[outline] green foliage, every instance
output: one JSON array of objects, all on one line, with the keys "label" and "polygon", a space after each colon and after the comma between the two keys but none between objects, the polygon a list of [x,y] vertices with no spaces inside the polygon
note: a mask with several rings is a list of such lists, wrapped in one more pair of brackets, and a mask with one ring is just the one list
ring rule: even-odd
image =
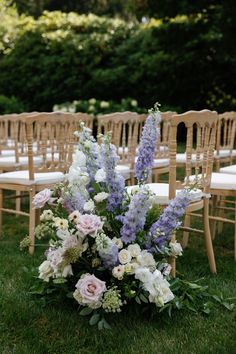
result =
[{"label": "green foliage", "polygon": [[0,95],[0,114],[1,114],[20,113],[24,111],[24,105],[15,97],[14,96],[10,97],[10,98],[3,95]]},{"label": "green foliage", "polygon": [[236,109],[235,82],[236,67],[234,38],[235,28],[234,14],[236,10],[235,2],[227,0],[223,7],[217,3],[213,7],[212,2],[201,1],[191,5],[185,0],[176,3],[171,0],[160,10],[160,2],[146,1],[134,2],[142,7],[141,13],[149,15],[143,6],[149,4],[153,16],[157,13],[163,18],[156,20],[152,19],[146,24],[135,24],[93,15],[79,15],[75,13],[45,12],[36,20],[31,17],[19,17],[15,9],[9,8],[1,15],[0,32],[0,94],[10,97],[14,96],[24,103],[28,110],[51,110],[53,105],[96,97],[96,99],[118,102],[124,97],[132,97],[138,101],[141,107],[148,107],[158,100],[162,105],[162,110],[167,109],[178,111],[207,108],[223,111]]}]

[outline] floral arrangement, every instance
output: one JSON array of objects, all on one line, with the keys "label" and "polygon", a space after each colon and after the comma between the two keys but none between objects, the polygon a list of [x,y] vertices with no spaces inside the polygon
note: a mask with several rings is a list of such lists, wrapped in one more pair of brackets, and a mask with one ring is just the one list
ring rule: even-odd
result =
[{"label": "floral arrangement", "polygon": [[74,113],[77,112],[83,112],[91,114],[95,116],[99,114],[105,114],[115,112],[130,111],[134,111],[138,113],[143,113],[144,109],[140,108],[137,100],[130,98],[123,98],[120,102],[116,102],[111,100],[108,101],[104,100],[100,100],[93,98],[87,100],[75,100],[72,102],[66,102],[61,104],[57,104],[53,106],[53,111],[62,111]]},{"label": "floral arrangement", "polygon": [[147,182],[151,174],[156,145],[159,134],[158,124],[161,118],[157,106],[149,112],[142,134],[135,170],[135,174],[138,184],[131,192],[125,186],[125,179],[115,171],[118,160],[115,147],[110,142],[110,135],[103,136],[100,146],[91,135],[91,131],[82,124],[82,132],[75,132],[79,137],[79,145],[74,157],[73,163],[64,182],[56,186],[53,191],[46,189],[37,194],[34,199],[35,208],[46,207],[41,214],[40,223],[36,228],[35,234],[37,238],[49,237],[49,247],[44,254],[46,258],[39,267],[39,277],[47,287],[63,287],[68,296],[74,299],[81,306],[81,315],[91,315],[90,324],[98,324],[99,328],[108,327],[104,314],[120,312],[134,302],[140,306],[144,303],[158,312],[176,301],[178,286],[171,287],[171,266],[168,261],[171,256],[175,258],[183,254],[179,243],[172,241],[172,235],[180,225],[180,221],[190,201],[190,193],[186,190],[181,191],[164,210],[154,204],[153,194],[148,187]]}]

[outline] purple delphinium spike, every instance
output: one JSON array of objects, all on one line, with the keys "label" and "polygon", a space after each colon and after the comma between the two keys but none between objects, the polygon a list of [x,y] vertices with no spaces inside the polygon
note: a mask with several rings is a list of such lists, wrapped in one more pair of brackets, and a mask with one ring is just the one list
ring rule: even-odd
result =
[{"label": "purple delphinium spike", "polygon": [[108,269],[110,269],[117,265],[118,263],[118,247],[113,243],[111,243],[110,247],[105,251],[100,251],[99,254],[102,260],[103,266]]},{"label": "purple delphinium spike", "polygon": [[135,176],[137,179],[139,184],[144,183],[147,181],[151,174],[156,147],[158,138],[160,133],[159,131],[158,124],[160,121],[160,114],[156,104],[154,109],[149,111],[149,115],[146,120],[142,133],[141,141],[139,145],[138,154],[138,158],[135,165]]},{"label": "purple delphinium spike", "polygon": [[86,201],[86,200],[79,191],[74,194],[70,193],[71,194],[65,195],[63,197],[63,202],[62,204],[69,214],[73,212],[74,210],[78,210],[81,213],[85,212],[84,211],[84,205]]},{"label": "purple delphinium spike", "polygon": [[178,193],[176,197],[170,201],[169,205],[165,208],[159,219],[152,225],[147,236],[146,247],[150,250],[148,251],[157,252],[162,249],[171,238],[173,233],[176,228],[180,226],[181,222],[179,220],[185,213],[187,207],[190,202],[190,195],[188,190],[183,190]]},{"label": "purple delphinium spike", "polygon": [[150,194],[146,188],[142,188],[134,195],[133,195],[130,202],[128,211],[122,216],[116,218],[121,221],[123,225],[121,229],[121,240],[126,244],[133,242],[136,238],[137,231],[142,231],[145,224],[146,219],[146,215],[151,205]]},{"label": "purple delphinium spike", "polygon": [[119,158],[117,155],[115,146],[112,144],[110,144],[110,139],[109,135],[102,138],[101,151],[102,166],[106,174],[106,184],[108,189],[109,195],[107,203],[107,211],[117,211],[121,207],[124,196],[125,186],[125,182],[124,177],[117,173],[115,170],[116,165]]}]

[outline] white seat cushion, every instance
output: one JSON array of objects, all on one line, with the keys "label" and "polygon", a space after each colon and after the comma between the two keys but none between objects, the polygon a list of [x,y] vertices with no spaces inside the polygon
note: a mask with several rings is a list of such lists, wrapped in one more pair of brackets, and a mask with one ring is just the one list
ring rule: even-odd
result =
[{"label": "white seat cushion", "polygon": [[[220,157],[224,158],[222,157],[227,157],[231,156],[231,151],[228,149],[222,150],[224,149],[220,150],[219,151],[219,157]],[[217,151],[215,149],[214,153],[214,157],[218,156],[217,155]]]},{"label": "white seat cushion", "polygon": [[49,172],[35,173],[35,180],[33,180],[33,181],[29,179],[29,172],[24,170],[25,171],[17,171],[4,173],[0,174],[0,183],[7,183],[25,185],[30,185],[34,184],[38,185],[47,184],[52,184],[61,182],[64,178],[64,174],[61,172]]},{"label": "white seat cushion", "polygon": [[[169,184],[165,183],[153,183],[149,184],[146,184],[155,195],[153,199],[153,204],[159,204],[166,205],[170,202],[169,197]],[[203,195],[201,190],[199,189],[195,189],[190,191],[191,195],[191,202],[195,202],[201,200],[201,199]],[[135,190],[138,186],[129,186],[131,187],[127,187],[127,191],[130,195],[133,189]],[[182,190],[177,190],[176,193],[177,194]]]},{"label": "white seat cushion", "polygon": [[[18,166],[18,167],[23,166],[27,166],[28,164],[28,158],[27,156],[19,157],[19,161],[17,164],[15,161],[15,156],[7,156],[1,157],[0,155],[0,168],[4,168]],[[42,158],[38,156],[33,157],[34,165],[40,165],[42,162]]]},{"label": "white seat cushion", "polygon": [[[182,164],[186,163],[187,159],[187,157],[186,153],[177,153],[176,156],[176,162],[180,164],[180,163],[184,163]],[[196,160],[196,154],[192,154],[191,162],[194,163]],[[201,152],[200,156],[200,160],[204,159],[203,158],[203,154]]]},{"label": "white seat cushion", "polygon": [[233,149],[232,152],[232,156],[236,156],[236,149]]},{"label": "white seat cushion", "polygon": [[[169,159],[159,158],[161,159],[154,159],[154,167],[156,168],[161,167],[165,167],[169,165]],[[139,157],[135,157],[135,163],[137,162],[138,158]]]},{"label": "white seat cushion", "polygon": [[159,159],[154,159],[154,167],[156,168],[160,167],[164,167],[169,166],[169,159],[163,159],[165,158],[161,159],[161,158]]},{"label": "white seat cushion", "polygon": [[127,165],[117,165],[115,169],[116,171],[117,172],[122,175],[125,179],[129,179],[130,177],[130,173],[131,171],[129,166]]},{"label": "white seat cushion", "polygon": [[212,173],[211,186],[212,189],[219,189],[232,190],[236,190],[236,174],[235,176],[231,174],[221,173]]},{"label": "white seat cushion", "polygon": [[0,153],[0,157],[9,156],[15,156],[15,151],[13,150],[1,150]]},{"label": "white seat cushion", "polygon": [[220,168],[220,173],[233,174],[235,174],[236,176],[236,165],[230,165],[232,166],[228,166]]}]

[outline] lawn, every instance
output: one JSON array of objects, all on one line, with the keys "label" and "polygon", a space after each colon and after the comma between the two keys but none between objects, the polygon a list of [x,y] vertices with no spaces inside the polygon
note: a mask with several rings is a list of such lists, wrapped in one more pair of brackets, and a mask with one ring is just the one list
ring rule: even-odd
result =
[{"label": "lawn", "polygon": [[[89,327],[87,319],[79,316],[77,307],[66,303],[43,306],[42,302],[29,293],[31,287],[34,283],[30,269],[39,265],[43,259],[42,248],[37,250],[33,256],[19,251],[19,242],[27,232],[27,220],[9,215],[4,217],[4,223],[3,236],[0,240],[0,354],[87,354],[140,354],[145,353],[149,354],[194,353],[203,354],[212,353],[216,354],[231,353],[236,354],[236,309],[229,311],[222,307],[215,308],[209,316],[198,314],[177,312],[170,321],[157,316],[152,320],[140,314],[137,316],[125,311],[112,320],[113,329],[101,332],[95,327]],[[211,291],[217,293],[222,293],[227,297],[236,297],[236,264],[233,260],[233,227],[226,225],[223,234],[217,236],[214,242],[218,274],[214,276],[210,274],[202,238],[191,234],[189,246],[182,257],[178,260],[178,272],[185,275],[187,279],[192,280],[203,277],[203,284],[208,284]]]}]

